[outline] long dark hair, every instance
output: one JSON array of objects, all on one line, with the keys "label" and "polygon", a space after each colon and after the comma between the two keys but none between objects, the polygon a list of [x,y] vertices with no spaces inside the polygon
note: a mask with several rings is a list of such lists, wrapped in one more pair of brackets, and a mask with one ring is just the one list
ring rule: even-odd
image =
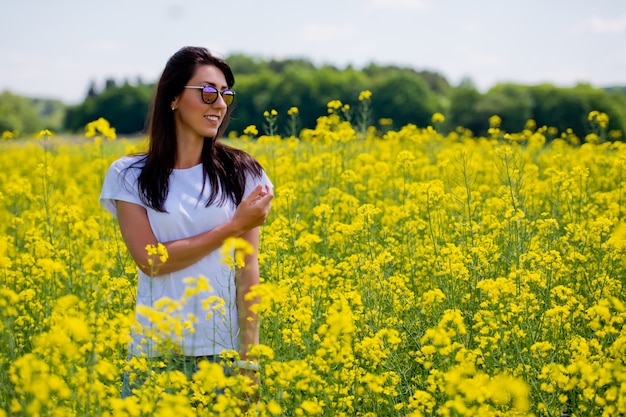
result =
[{"label": "long dark hair", "polygon": [[[149,151],[138,163],[143,163],[138,179],[140,197],[145,204],[157,211],[165,212],[164,204],[169,191],[169,178],[175,165],[177,148],[174,116],[170,106],[175,97],[182,93],[184,87],[194,74],[197,67],[203,65],[212,65],[221,70],[225,76],[228,88],[232,88],[235,83],[234,76],[230,67],[225,61],[211,54],[205,47],[183,47],[169,59],[159,80],[152,104],[149,122]],[[208,206],[213,203],[223,204],[230,201],[237,206],[242,200],[246,185],[246,174],[261,178],[263,169],[254,158],[245,152],[226,145],[217,140],[227,128],[234,106],[230,105],[227,109],[224,119],[215,137],[211,138],[205,137],[201,157],[204,173],[203,192],[207,177],[211,187],[209,198],[204,205]]]}]

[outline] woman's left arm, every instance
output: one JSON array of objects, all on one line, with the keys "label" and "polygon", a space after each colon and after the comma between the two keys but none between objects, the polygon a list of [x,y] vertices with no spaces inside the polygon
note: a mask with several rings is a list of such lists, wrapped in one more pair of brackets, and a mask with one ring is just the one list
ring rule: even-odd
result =
[{"label": "woman's left arm", "polygon": [[246,240],[253,247],[253,253],[245,256],[245,266],[237,271],[236,279],[237,297],[237,304],[240,334],[240,357],[244,360],[254,358],[248,358],[248,350],[250,345],[259,345],[259,320],[257,314],[253,312],[250,308],[259,302],[258,296],[251,299],[246,297],[250,290],[253,286],[259,284],[260,280],[258,257],[260,227],[256,227],[244,233],[240,237]]}]

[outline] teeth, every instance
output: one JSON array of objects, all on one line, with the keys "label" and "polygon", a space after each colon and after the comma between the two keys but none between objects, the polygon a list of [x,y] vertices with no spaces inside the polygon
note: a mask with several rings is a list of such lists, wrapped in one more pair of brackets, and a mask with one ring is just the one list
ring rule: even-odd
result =
[{"label": "teeth", "polygon": [[204,117],[210,120],[218,121],[220,119],[216,116],[206,116]]}]

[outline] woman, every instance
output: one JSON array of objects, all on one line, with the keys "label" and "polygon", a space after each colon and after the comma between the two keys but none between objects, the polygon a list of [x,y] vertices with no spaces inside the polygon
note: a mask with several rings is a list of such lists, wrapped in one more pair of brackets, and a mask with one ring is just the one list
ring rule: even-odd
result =
[{"label": "woman", "polygon": [[[196,370],[198,361],[203,359],[214,360],[224,351],[238,351],[242,360],[248,359],[248,347],[258,343],[258,322],[250,307],[257,301],[245,298],[251,287],[259,282],[258,252],[259,230],[267,218],[273,196],[272,185],[259,163],[248,154],[221,143],[218,139],[226,129],[233,107],[235,93],[231,89],[235,82],[233,74],[226,62],[214,56],[206,48],[184,47],[170,58],[159,80],[152,108],[149,127],[150,149],[144,154],[122,157],[110,166],[100,197],[101,204],[117,218],[123,239],[138,268],[137,308],[136,313],[140,328],[133,331],[129,355],[174,358],[179,367],[189,375]],[[150,320],[150,312],[160,308],[169,300],[180,301],[180,308],[173,316],[194,324],[181,333],[163,334],[162,327]],[[253,253],[246,255],[244,267],[235,271],[225,263],[219,249],[225,240],[233,237],[243,238],[251,245]],[[208,278],[210,289],[193,283],[193,278]],[[126,373],[123,396],[128,395],[132,387]],[[210,299],[223,304],[223,308],[214,310],[208,303]],[[146,250],[161,244],[166,248],[167,256],[162,251]],[[169,338],[170,344],[166,347],[155,334]]]}]

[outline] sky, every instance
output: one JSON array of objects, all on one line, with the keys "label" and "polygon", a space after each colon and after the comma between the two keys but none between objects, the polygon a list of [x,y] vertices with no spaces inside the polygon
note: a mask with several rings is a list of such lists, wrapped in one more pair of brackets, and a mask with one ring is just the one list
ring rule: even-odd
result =
[{"label": "sky", "polygon": [[0,90],[30,97],[58,99],[70,104],[82,103],[91,82],[101,87],[106,79],[152,82],[157,80],[168,58],[183,45],[204,46],[220,57],[238,53],[261,59],[305,58],[317,65],[331,64],[341,69],[349,65],[359,69],[369,64],[394,65],[438,72],[454,86],[468,78],[483,92],[503,81],[531,85],[547,82],[564,88],[585,82],[597,87],[626,86],[626,0],[312,0],[308,1],[250,0],[99,0],[3,0],[0,4]]}]

